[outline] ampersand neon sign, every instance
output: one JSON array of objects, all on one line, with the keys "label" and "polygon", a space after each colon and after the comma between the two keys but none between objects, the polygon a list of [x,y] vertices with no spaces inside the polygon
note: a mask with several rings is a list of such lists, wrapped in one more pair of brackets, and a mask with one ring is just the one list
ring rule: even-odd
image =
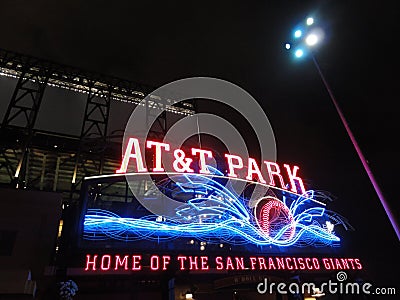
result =
[{"label": "ampersand neon sign", "polygon": [[[245,164],[243,158],[237,155],[225,154],[226,162],[228,171],[226,175],[233,178],[238,178],[238,170],[247,169],[246,176],[242,179],[251,180],[286,190],[290,191],[297,194],[304,194],[306,191],[302,179],[297,175],[299,168],[298,166],[291,166],[285,163],[282,169],[276,162],[264,161],[261,166],[267,170],[263,170],[254,158],[247,158],[247,164]],[[193,163],[195,158],[198,158],[199,164],[199,173],[208,175],[207,160],[213,158],[213,154],[211,150],[207,150],[194,148],[191,149],[192,158],[182,149],[173,149],[172,154],[174,158],[172,166],[167,166],[163,165],[163,157],[166,153],[171,152],[171,144],[154,141],[147,141],[147,150],[154,151],[155,156],[154,163],[153,172],[165,172],[194,173]],[[140,148],[140,143],[138,139],[131,137],[128,141],[120,168],[115,173],[127,173],[129,169],[135,172],[146,172],[147,170]],[[135,164],[131,165],[134,160]]]}]

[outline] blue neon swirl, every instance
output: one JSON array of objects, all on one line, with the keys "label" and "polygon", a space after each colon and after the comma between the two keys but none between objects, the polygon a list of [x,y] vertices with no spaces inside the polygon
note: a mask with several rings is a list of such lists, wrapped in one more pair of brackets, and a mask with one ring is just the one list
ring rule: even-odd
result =
[{"label": "blue neon swirl", "polygon": [[[246,201],[229,190],[219,182],[201,174],[185,174],[180,176],[185,180],[174,181],[182,191],[189,193],[188,186],[191,194],[196,190],[196,197],[189,200],[176,209],[176,217],[168,218],[152,215],[139,218],[130,218],[122,217],[110,211],[95,208],[87,210],[84,220],[84,238],[91,240],[104,240],[113,239],[128,242],[142,240],[164,241],[179,238],[193,238],[217,243],[222,242],[239,245],[244,244],[288,246],[303,246],[312,245],[317,246],[338,245],[340,241],[339,237],[325,225],[327,220],[335,226],[343,225],[346,229],[350,227],[343,217],[331,211],[325,209],[325,205],[319,205],[324,195],[314,191],[309,191],[293,200],[283,196],[282,202],[288,209],[294,218],[291,223],[283,222],[273,234],[267,235],[257,223],[255,212],[246,205]],[[295,234],[287,235],[292,230]]]}]

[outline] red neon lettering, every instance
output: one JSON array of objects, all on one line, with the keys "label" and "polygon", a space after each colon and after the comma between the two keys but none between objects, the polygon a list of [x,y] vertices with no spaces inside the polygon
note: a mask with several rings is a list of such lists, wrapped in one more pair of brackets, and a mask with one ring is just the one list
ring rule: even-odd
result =
[{"label": "red neon lettering", "polygon": [[291,170],[289,165],[285,164],[284,165],[285,169],[286,168],[291,184],[291,191],[295,193],[297,193],[297,189],[296,182],[298,183],[300,190],[300,194],[304,194],[306,192],[304,186],[302,179],[300,177],[296,176],[297,171],[299,168],[298,166],[294,166],[293,169],[293,173]]},{"label": "red neon lettering", "polygon": [[[131,159],[135,159],[137,172],[146,172],[148,168],[145,168],[146,161],[143,159],[138,138],[129,138],[123,157],[120,168],[115,173],[126,173]],[[154,172],[165,172],[163,165],[162,156],[163,151],[171,151],[171,144],[148,140],[145,147],[149,149],[154,148],[155,157],[153,169]],[[172,166],[175,171],[181,173],[192,173],[195,171],[191,168],[192,158],[188,158],[183,150],[176,148],[173,152],[175,159]],[[288,164],[284,164],[288,178],[289,178],[292,192],[303,194],[306,192],[302,179],[297,174],[299,167],[295,165],[292,169]],[[266,166],[269,179],[270,186],[277,186],[276,179],[278,179],[282,189],[287,189],[284,182],[279,165],[274,162],[264,161]],[[213,158],[213,152],[209,150],[205,150],[197,148],[192,148],[191,152],[193,156],[198,156],[199,160],[199,174],[209,174],[210,172],[207,167],[206,158]],[[225,154],[227,160],[228,170],[227,177],[238,177],[237,171],[244,168],[243,160],[239,155]],[[264,184],[267,183],[263,176],[261,169],[254,158],[248,158],[247,180],[253,180],[257,177],[257,181]]]},{"label": "red neon lettering", "polygon": [[352,267],[352,269],[355,269],[354,263],[353,262],[354,260],[350,258],[348,260],[350,263]]},{"label": "red neon lettering", "polygon": [[207,270],[209,269],[208,262],[208,257],[206,256],[202,256],[200,257],[201,265],[201,270]]},{"label": "red neon lettering", "polygon": [[155,166],[153,169],[154,172],[163,172],[164,170],[164,168],[162,166],[162,149],[160,148],[164,148],[166,152],[170,150],[170,145],[165,143],[162,143],[154,141],[147,141],[147,148],[149,148],[149,149],[154,145],[156,149],[155,154]]},{"label": "red neon lettering", "polygon": [[163,270],[166,270],[167,268],[167,266],[170,262],[170,256],[163,256]]},{"label": "red neon lettering", "polygon": [[291,258],[290,257],[286,257],[285,260],[287,268],[287,269],[292,270],[293,268],[293,266],[288,263],[291,262]]},{"label": "red neon lettering", "polygon": [[266,261],[265,262],[265,257],[258,257],[259,267],[260,270],[267,270]]},{"label": "red neon lettering", "polygon": [[228,269],[234,270],[233,262],[232,261],[231,257],[228,256],[226,259],[226,270],[230,270]]},{"label": "red neon lettering", "polygon": [[335,266],[332,258],[329,258],[329,260],[331,264],[333,271],[335,268]]},{"label": "red neon lettering", "polygon": [[200,168],[199,173],[204,174],[209,174],[210,172],[207,167],[205,155],[209,156],[208,157],[208,158],[212,158],[213,156],[211,151],[202,149],[192,148],[191,151],[192,155],[197,155],[195,154],[199,153],[199,162]]},{"label": "red neon lettering", "polygon": [[[243,167],[243,161],[241,157],[235,155],[225,154],[225,156],[227,159],[228,166],[229,170],[229,172],[227,175],[230,177],[237,177],[234,170],[237,169],[242,169]],[[233,160],[236,160],[237,163],[235,164],[234,165]]]},{"label": "red neon lettering", "polygon": [[177,258],[180,263],[180,270],[185,270],[184,262],[186,261],[187,257],[185,256],[178,256]]},{"label": "red neon lettering", "polygon": [[272,258],[271,257],[268,259],[269,265],[269,269],[276,269],[276,267]]},{"label": "red neon lettering", "polygon": [[312,270],[314,268],[309,264],[311,259],[309,258],[305,258],[306,265],[308,270]]},{"label": "red neon lettering", "polygon": [[350,267],[348,263],[347,259],[343,259],[342,257],[341,262],[342,267],[343,265],[343,269],[350,269]]},{"label": "red neon lettering", "polygon": [[92,269],[90,270],[95,271],[96,269],[96,263],[98,255],[94,255],[92,261],[90,260],[91,256],[92,255],[88,254],[86,256],[86,264],[85,271],[88,271],[89,269],[90,264],[92,267]]},{"label": "red neon lettering", "polygon": [[219,256],[215,258],[216,265],[216,269],[219,270],[223,270],[224,268],[222,260],[222,257]]},{"label": "red neon lettering", "polygon": [[312,260],[313,264],[315,270],[319,270],[320,269],[320,265],[318,260],[317,258],[313,258]]},{"label": "red neon lettering", "polygon": [[284,259],[283,258],[279,258],[277,257],[276,259],[278,267],[278,269],[285,269]]},{"label": "red neon lettering", "polygon": [[[264,161],[267,167],[267,170],[269,178],[269,184],[273,186],[276,186],[274,179],[274,176],[277,176],[280,182],[281,188],[285,189],[285,185],[281,174],[280,173],[280,169],[278,165],[279,164],[273,163],[275,162]],[[274,170],[272,168],[273,166]]]},{"label": "red neon lettering", "polygon": [[358,270],[361,270],[363,268],[361,263],[359,259],[354,259],[354,261],[356,265]]},{"label": "red neon lettering", "polygon": [[292,260],[294,264],[296,271],[298,269],[297,262],[296,258],[292,258]]},{"label": "red neon lettering", "polygon": [[124,269],[127,270],[128,270],[128,265],[127,267],[128,261],[128,255],[125,255],[122,261],[121,258],[119,255],[116,255],[115,258],[115,266],[114,270],[116,270],[120,267],[118,266],[123,266],[124,264]]},{"label": "red neon lettering", "polygon": [[[123,158],[120,169],[115,172],[118,173],[126,173],[129,162],[131,158],[136,160],[137,171],[140,172],[146,172],[147,170],[144,166],[139,143],[138,139],[134,138],[129,138],[129,139]],[[132,153],[132,149],[134,147],[135,151],[136,152]]]},{"label": "red neon lettering", "polygon": [[330,270],[331,268],[330,263],[329,265],[329,260],[327,258],[323,258],[322,261],[326,270]]},{"label": "red neon lettering", "polygon": [[132,270],[141,270],[140,259],[141,261],[142,257],[141,255],[133,255],[132,258]]},{"label": "red neon lettering", "polygon": [[242,257],[235,257],[236,267],[237,270],[241,269],[243,270],[245,269],[244,264],[244,258]]},{"label": "red neon lettering", "polygon": [[336,258],[335,261],[336,269],[342,269],[342,267],[340,263],[339,259]]},{"label": "red neon lettering", "polygon": [[256,257],[250,257],[249,260],[250,258],[251,269],[254,270],[256,269],[255,266],[257,259]]},{"label": "red neon lettering", "polygon": [[159,268],[159,257],[157,255],[153,255],[152,257],[151,255],[150,262],[150,266],[151,270],[158,270]]},{"label": "red neon lettering", "polygon": [[[103,255],[101,261],[101,270],[104,270],[105,271],[110,269],[111,263],[111,256],[109,255]],[[104,261],[108,260],[107,261],[107,262]]]},{"label": "red neon lettering", "polygon": [[197,257],[196,255],[195,257],[189,256],[189,269],[191,270],[195,269],[193,270],[198,270],[198,266]]},{"label": "red neon lettering", "polygon": [[300,269],[303,270],[306,268],[305,264],[304,263],[304,259],[302,258],[298,258],[298,262],[300,266]]},{"label": "red neon lettering", "polygon": [[266,183],[262,175],[258,165],[256,161],[252,158],[249,158],[248,161],[249,165],[248,166],[248,171],[246,179],[248,180],[252,180],[253,179],[253,175],[257,175],[258,179],[261,183]]}]

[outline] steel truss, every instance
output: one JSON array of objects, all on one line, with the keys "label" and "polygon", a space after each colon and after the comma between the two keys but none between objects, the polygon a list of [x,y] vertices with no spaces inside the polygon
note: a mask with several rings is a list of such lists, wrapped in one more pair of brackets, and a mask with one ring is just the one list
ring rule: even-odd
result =
[{"label": "steel truss", "polygon": [[[66,191],[65,181],[70,180],[72,193],[79,191],[79,186],[84,176],[102,174],[105,168],[112,169],[118,160],[112,152],[117,148],[107,130],[108,126],[111,101],[121,101],[137,105],[146,98],[146,121],[159,109],[164,111],[156,121],[152,136],[162,136],[167,130],[167,112],[182,115],[190,115],[194,113],[194,105],[189,101],[176,103],[173,99],[161,99],[150,94],[155,88],[118,78],[90,72],[17,53],[0,49],[0,75],[15,78],[17,82],[1,126],[0,169],[0,182],[5,183],[7,177],[12,185],[18,187],[57,190],[62,186],[61,190]],[[86,107],[80,137],[73,137],[47,132],[40,132],[34,129],[36,118],[47,86],[56,87],[87,94]],[[70,146],[66,152],[55,148],[57,143],[63,143]],[[50,178],[50,183],[45,182]]]}]

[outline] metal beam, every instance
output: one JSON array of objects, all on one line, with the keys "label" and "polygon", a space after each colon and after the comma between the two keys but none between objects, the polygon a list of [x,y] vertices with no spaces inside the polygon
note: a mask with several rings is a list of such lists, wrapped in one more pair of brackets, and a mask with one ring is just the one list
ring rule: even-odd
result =
[{"label": "metal beam", "polygon": [[[106,144],[107,133],[111,100],[112,94],[112,88],[110,85],[107,89],[99,90],[95,87],[95,83],[93,82],[88,86],[90,86],[85,109],[84,117],[81,130],[80,143],[79,149],[76,158],[75,166],[72,181],[74,191],[79,184],[84,176],[94,175],[95,174],[90,174],[86,165],[91,163],[90,170],[94,168],[96,174],[102,174],[104,165],[104,152]],[[79,177],[79,168],[81,172]]]},{"label": "metal beam", "polygon": [[[112,86],[112,95],[110,99],[137,104],[153,91],[156,88],[147,85],[130,81],[116,77],[90,72],[69,66],[63,65],[45,60],[38,59],[30,56],[0,49],[0,75],[17,78],[20,78],[23,73],[36,76],[40,75],[43,69],[51,70],[48,75],[48,85],[83,93],[90,93],[91,89],[95,88],[98,93],[105,92]],[[167,110],[173,113],[187,115],[191,115],[194,111],[192,107],[186,103],[181,103],[175,104],[173,100],[169,99]],[[34,66],[31,65],[34,61]]]},{"label": "metal beam", "polygon": [[13,93],[2,123],[2,129],[9,127],[22,127],[25,135],[21,144],[21,155],[15,170],[14,176],[17,180],[17,185],[20,180],[25,177],[27,158],[27,153],[33,134],[33,128],[35,124],[44,93],[48,80],[48,69],[43,69],[35,74],[27,72],[25,71],[34,66],[37,61],[32,61],[32,65],[29,67],[29,60],[26,64],[26,69],[21,73]]}]

